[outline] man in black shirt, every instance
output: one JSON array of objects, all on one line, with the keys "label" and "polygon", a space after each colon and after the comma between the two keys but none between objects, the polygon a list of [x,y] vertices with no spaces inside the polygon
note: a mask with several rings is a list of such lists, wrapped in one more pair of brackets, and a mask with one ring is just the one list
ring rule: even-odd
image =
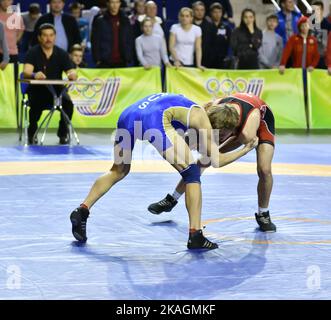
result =
[{"label": "man in black shirt", "polygon": [[[38,36],[39,44],[29,50],[26,56],[23,73],[25,79],[30,79],[43,80],[47,79],[52,80],[61,80],[63,71],[67,74],[69,80],[77,80],[77,74],[67,52],[55,45],[56,33],[54,26],[51,24],[44,24],[40,26]],[[48,88],[44,85],[31,85],[28,91],[30,106],[28,136],[29,145],[37,142],[32,140],[37,128],[37,123],[41,116],[43,110],[53,106],[53,97]],[[60,139],[60,144],[64,144],[68,143],[68,128],[62,115],[59,123],[58,136]],[[73,111],[73,104],[68,94],[65,92],[62,97],[62,106],[64,111],[71,120]],[[63,88],[62,86],[54,86],[57,94],[60,94]]]},{"label": "man in black shirt", "polygon": [[213,52],[215,49],[215,45],[217,29],[211,22],[206,19],[205,15],[206,11],[204,3],[200,1],[197,1],[192,4],[193,14],[194,20],[193,18],[193,23],[201,28],[202,34],[202,64],[204,67],[211,68],[213,67]]}]

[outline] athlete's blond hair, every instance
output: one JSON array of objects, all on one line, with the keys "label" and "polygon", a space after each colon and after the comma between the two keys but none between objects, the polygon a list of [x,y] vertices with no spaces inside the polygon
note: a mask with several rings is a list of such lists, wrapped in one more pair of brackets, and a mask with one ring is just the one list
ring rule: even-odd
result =
[{"label": "athlete's blond hair", "polygon": [[204,106],[206,110],[208,116],[213,129],[224,129],[233,130],[238,126],[239,122],[239,115],[236,109],[233,107],[226,104],[218,104],[218,105],[208,103],[210,104],[208,104]]}]

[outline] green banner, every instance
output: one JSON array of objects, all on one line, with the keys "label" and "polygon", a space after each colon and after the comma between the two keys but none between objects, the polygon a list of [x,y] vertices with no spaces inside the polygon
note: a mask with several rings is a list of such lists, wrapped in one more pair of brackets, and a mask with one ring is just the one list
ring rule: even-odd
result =
[{"label": "green banner", "polygon": [[[160,69],[156,67],[149,70],[140,67],[135,68],[115,69],[78,69],[78,81],[83,83],[89,81],[94,81],[98,84],[93,86],[83,85],[72,85],[68,91],[75,106],[72,121],[74,128],[116,128],[118,119],[120,115],[125,108],[148,95],[160,92],[162,91],[161,78]],[[54,115],[50,124],[50,128],[57,128],[61,114],[57,111]],[[48,111],[43,112],[40,122],[46,116]]]},{"label": "green banner", "polygon": [[167,68],[167,91],[173,93],[178,93],[183,94],[194,101],[200,104],[204,103],[214,98],[225,96],[238,92],[252,93],[261,97],[272,108],[276,121],[276,128],[290,128],[307,129],[303,88],[302,69],[287,69],[284,75],[280,75],[278,70],[222,70],[210,69],[203,71],[193,68]]},{"label": "green banner", "polygon": [[309,119],[309,124],[310,128],[315,129],[331,129],[331,97],[330,93],[331,85],[331,76],[328,75],[326,70],[314,70],[312,73],[308,73],[308,97]]},{"label": "green banner", "polygon": [[150,70],[139,67],[140,68],[112,69],[81,69],[78,71],[79,81],[95,81],[101,85],[89,86],[73,86],[69,89],[69,93],[75,105],[75,110],[73,118],[73,124],[75,127],[102,128],[116,128],[118,119],[120,115],[125,108],[148,95],[162,91],[160,69],[156,67]]},{"label": "green banner", "polygon": [[0,70],[0,128],[17,128],[16,119],[16,114],[15,95],[14,64],[9,64],[4,71]]}]

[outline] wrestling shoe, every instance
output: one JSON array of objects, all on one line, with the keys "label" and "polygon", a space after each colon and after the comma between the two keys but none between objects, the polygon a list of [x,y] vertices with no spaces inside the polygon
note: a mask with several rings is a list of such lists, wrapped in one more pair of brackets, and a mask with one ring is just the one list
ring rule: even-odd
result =
[{"label": "wrestling shoe", "polygon": [[261,231],[266,232],[276,232],[276,225],[272,223],[270,216],[269,211],[266,212],[257,214],[256,212],[255,214],[256,220],[259,226]]},{"label": "wrestling shoe", "polygon": [[193,233],[190,233],[187,245],[188,250],[189,249],[206,249],[210,250],[218,248],[218,246],[217,244],[210,241],[206,238],[204,236],[202,232],[202,230],[198,230]]},{"label": "wrestling shoe", "polygon": [[167,194],[167,196],[159,202],[149,205],[148,210],[150,212],[153,214],[159,214],[163,212],[169,212],[175,207],[178,202],[174,197],[169,194]]},{"label": "wrestling shoe", "polygon": [[82,207],[78,207],[71,213],[70,218],[72,225],[72,233],[76,240],[80,241],[81,242],[85,242],[87,241],[86,232],[86,227],[87,219],[89,215],[89,210],[86,208]]}]

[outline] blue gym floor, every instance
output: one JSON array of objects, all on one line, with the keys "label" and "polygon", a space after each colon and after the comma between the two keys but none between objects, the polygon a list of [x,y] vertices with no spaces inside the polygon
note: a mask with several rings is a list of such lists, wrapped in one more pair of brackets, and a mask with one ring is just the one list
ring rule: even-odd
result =
[{"label": "blue gym floor", "polygon": [[[175,173],[132,173],[124,180],[118,184],[93,207],[88,224],[88,242],[84,245],[78,245],[71,236],[70,212],[79,205],[100,173],[81,173],[53,174],[51,165],[48,174],[8,174],[0,170],[0,299],[331,299],[331,195],[331,144],[278,144],[274,163],[325,165],[329,174],[295,175],[275,174],[273,191],[270,205],[272,217],[278,228],[277,233],[265,234],[257,231],[254,216],[256,209],[256,174],[227,173],[223,174],[208,173],[202,177],[203,199],[203,219],[206,235],[219,243],[219,249],[207,252],[186,250],[188,220],[183,198],[173,212],[155,216],[149,213],[146,208],[150,203],[160,199],[173,190],[179,176]],[[111,159],[111,144],[102,146],[50,147],[30,147],[10,146],[0,148],[0,158],[2,162],[28,162],[38,161],[103,160]],[[255,163],[254,152],[243,158],[241,162]],[[151,148],[147,157],[157,158]]]}]

